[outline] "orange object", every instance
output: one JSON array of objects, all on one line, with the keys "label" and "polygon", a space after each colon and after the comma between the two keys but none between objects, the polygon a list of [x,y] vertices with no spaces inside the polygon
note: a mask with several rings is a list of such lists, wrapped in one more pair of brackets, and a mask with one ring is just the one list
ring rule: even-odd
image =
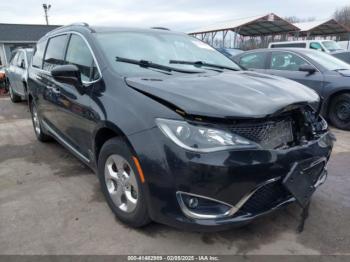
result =
[{"label": "orange object", "polygon": [[142,183],[146,182],[145,181],[144,175],[139,162],[137,158],[133,156],[133,159],[138,171],[140,178]]},{"label": "orange object", "polygon": [[0,73],[0,81],[4,80],[5,78],[5,73],[1,72]]}]

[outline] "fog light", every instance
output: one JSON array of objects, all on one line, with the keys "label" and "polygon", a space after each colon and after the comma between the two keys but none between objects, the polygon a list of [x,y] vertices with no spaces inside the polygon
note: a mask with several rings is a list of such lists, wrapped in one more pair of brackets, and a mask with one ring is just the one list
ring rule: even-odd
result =
[{"label": "fog light", "polygon": [[185,215],[191,218],[202,219],[216,219],[226,217],[233,215],[233,213],[237,211],[236,208],[229,204],[208,197],[196,195],[188,193],[182,192],[177,192],[177,198],[181,208]]},{"label": "fog light", "polygon": [[188,206],[191,208],[197,208],[198,206],[198,199],[194,197],[192,198],[190,198],[188,202]]}]

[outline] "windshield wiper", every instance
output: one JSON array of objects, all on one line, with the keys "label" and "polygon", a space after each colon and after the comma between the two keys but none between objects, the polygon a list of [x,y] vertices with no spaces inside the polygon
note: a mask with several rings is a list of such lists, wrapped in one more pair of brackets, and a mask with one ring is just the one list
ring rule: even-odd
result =
[{"label": "windshield wiper", "polygon": [[174,60],[170,60],[169,63],[172,64],[177,64],[192,65],[197,66],[199,67],[204,66],[221,69],[226,69],[235,71],[239,71],[239,69],[227,66],[214,64],[208,63],[201,61],[190,61]]},{"label": "windshield wiper", "polygon": [[138,65],[144,68],[152,68],[162,70],[169,72],[176,71],[174,72],[189,73],[202,73],[203,71],[192,70],[188,70],[170,67],[165,65],[154,63],[150,61],[144,60],[138,60],[120,57],[116,57],[116,61],[118,62],[122,62],[132,64]]}]

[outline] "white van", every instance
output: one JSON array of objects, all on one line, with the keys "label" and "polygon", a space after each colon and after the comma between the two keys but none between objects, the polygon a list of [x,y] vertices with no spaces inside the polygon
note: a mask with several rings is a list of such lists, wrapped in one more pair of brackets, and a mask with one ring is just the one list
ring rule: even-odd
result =
[{"label": "white van", "polygon": [[295,41],[277,42],[273,42],[269,44],[268,48],[305,48],[319,50],[328,53],[344,50],[338,43],[332,40],[305,40],[301,41]]}]

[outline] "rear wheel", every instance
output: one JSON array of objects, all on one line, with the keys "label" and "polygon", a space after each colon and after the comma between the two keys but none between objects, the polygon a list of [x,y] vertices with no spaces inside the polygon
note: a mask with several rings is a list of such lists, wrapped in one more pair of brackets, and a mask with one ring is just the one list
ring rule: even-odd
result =
[{"label": "rear wheel", "polygon": [[31,100],[30,108],[32,119],[33,126],[35,134],[38,140],[42,142],[46,142],[52,140],[51,136],[50,136],[44,132],[46,131],[43,130],[41,120],[37,111],[37,109],[35,103],[32,101]]},{"label": "rear wheel", "polygon": [[329,114],[329,118],[332,124],[339,129],[350,130],[350,93],[346,93],[337,96],[333,98],[331,102]]},{"label": "rear wheel", "polygon": [[144,191],[139,177],[138,170],[135,165],[132,154],[127,144],[121,138],[112,138],[105,143],[102,148],[99,156],[98,165],[98,174],[102,190],[108,204],[117,217],[123,222],[134,227],[140,227],[148,224],[150,220],[147,209]]},{"label": "rear wheel", "polygon": [[9,88],[8,86],[9,90],[10,98],[13,103],[17,103],[21,101],[21,97],[15,93],[15,92],[12,87],[10,83],[8,81]]}]

